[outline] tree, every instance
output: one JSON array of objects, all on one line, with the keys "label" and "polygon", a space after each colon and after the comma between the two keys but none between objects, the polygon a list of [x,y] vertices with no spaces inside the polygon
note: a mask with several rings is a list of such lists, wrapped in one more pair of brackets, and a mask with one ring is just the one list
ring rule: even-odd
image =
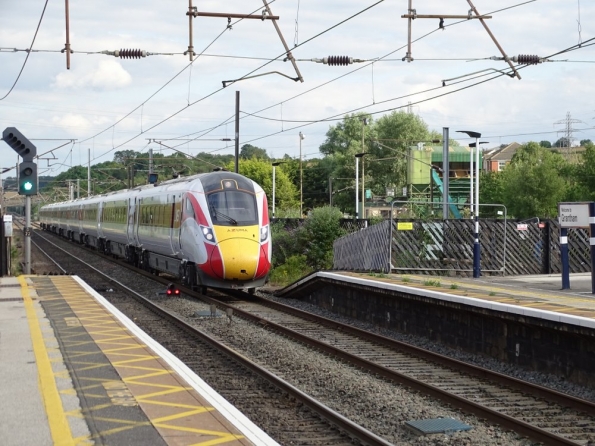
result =
[{"label": "tree", "polygon": [[550,218],[556,216],[558,210],[557,206],[566,194],[567,184],[565,178],[558,173],[568,165],[562,156],[538,145],[534,141],[520,147],[512,158],[511,162],[503,171],[503,181],[504,185],[503,192],[504,203],[512,215],[518,218],[526,218],[533,217]]},{"label": "tree", "polygon": [[584,140],[580,140],[580,146],[584,147],[593,146],[593,142],[589,139],[582,139]]},{"label": "tree", "polygon": [[[254,158],[239,161],[239,173],[251,179],[260,185],[267,195],[269,207],[272,211],[272,167],[271,163]],[[276,203],[276,208],[281,209],[288,209],[300,205],[296,197],[298,193],[287,175],[283,169],[283,164],[277,166],[275,171],[276,181],[275,189]],[[234,162],[230,162],[227,166],[228,170],[234,170]]]},{"label": "tree", "polygon": [[[505,180],[503,172],[491,171],[493,172],[486,172],[482,171],[480,174],[480,180],[479,185],[481,202],[487,204],[504,204],[505,200],[504,192],[505,188]],[[498,215],[497,212],[503,209],[499,209],[496,207],[486,207],[480,207],[480,213],[483,218],[494,218]]]},{"label": "tree", "polygon": [[304,220],[304,225],[298,233],[298,246],[302,247],[308,265],[315,270],[328,269],[332,268],[333,260],[333,244],[335,240],[345,234],[345,230],[340,226],[341,212],[336,208],[326,206],[312,210],[308,219]]},{"label": "tree", "polygon": [[253,158],[265,160],[270,160],[270,157],[267,155],[266,150],[249,144],[246,144],[241,147],[239,155],[240,159],[249,159]]},{"label": "tree", "polygon": [[547,148],[551,148],[552,146],[551,142],[544,140],[539,143],[541,147]]},{"label": "tree", "polygon": [[133,150],[121,150],[123,151],[118,151],[114,153],[114,157],[113,161],[120,164],[127,165],[129,164],[131,159],[135,159],[139,154],[140,153]]},{"label": "tree", "polygon": [[[355,154],[365,152],[366,156],[360,159],[360,176],[363,165],[365,188],[371,189],[374,195],[384,195],[387,188],[402,189],[407,183],[406,170],[409,148],[420,142],[431,144],[432,140],[441,139],[441,135],[436,132],[430,132],[423,120],[416,115],[403,112],[395,112],[384,116],[375,122],[367,115],[363,113],[348,115],[340,122],[330,128],[326,135],[328,139],[319,147],[322,154],[332,158],[334,165],[331,177],[339,179],[333,189],[337,193],[333,197],[333,203],[346,212],[355,213]],[[365,117],[368,121],[368,126],[362,125]],[[362,131],[364,135],[364,144],[362,147]]]},{"label": "tree", "polygon": [[574,167],[574,178],[576,179],[578,191],[577,196],[573,197],[573,201],[578,201],[582,200],[587,201],[595,201],[595,147],[592,142],[589,145],[585,144],[586,150],[581,154],[582,158],[582,162]]},{"label": "tree", "polygon": [[[392,113],[384,116],[378,120],[375,126],[375,131],[380,144],[372,144],[369,171],[373,179],[368,183],[375,193],[382,195],[387,187],[395,188],[395,190],[400,190],[407,185],[407,167],[409,160],[409,149],[421,142],[431,146],[433,140],[440,140],[443,136],[435,132],[430,132],[425,123],[419,116],[401,111]],[[381,159],[381,162],[373,162],[372,159]]]},{"label": "tree", "polygon": [[571,142],[568,138],[564,137],[561,137],[555,142],[553,146],[556,147],[569,147],[571,146]]}]

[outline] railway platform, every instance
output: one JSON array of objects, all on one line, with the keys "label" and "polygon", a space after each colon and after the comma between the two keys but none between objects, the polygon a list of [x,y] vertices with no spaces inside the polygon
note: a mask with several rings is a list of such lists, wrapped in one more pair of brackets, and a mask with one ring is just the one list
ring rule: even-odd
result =
[{"label": "railway platform", "polygon": [[218,394],[195,374],[79,278],[75,276],[21,276],[0,278],[0,417],[0,437],[3,446],[108,444],[117,445],[278,445],[273,440]]},{"label": "railway platform", "polygon": [[476,279],[468,278],[407,274],[379,274],[336,271],[314,273],[285,288],[273,291],[280,297],[290,297],[297,291],[319,280],[336,280],[347,285],[351,284],[386,290],[403,291],[422,297],[429,297],[437,301],[453,302],[463,305],[546,319],[595,329],[595,295],[591,291],[591,273],[571,273],[571,289],[561,290],[561,275],[493,276]]}]

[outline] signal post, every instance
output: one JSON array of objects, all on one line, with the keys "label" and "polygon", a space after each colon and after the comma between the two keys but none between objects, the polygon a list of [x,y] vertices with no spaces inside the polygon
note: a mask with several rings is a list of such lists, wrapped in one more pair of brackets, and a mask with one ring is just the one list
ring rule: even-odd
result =
[{"label": "signal post", "polygon": [[2,134],[3,140],[24,160],[19,164],[18,195],[24,195],[26,200],[25,207],[25,227],[24,232],[25,264],[24,274],[31,274],[31,195],[38,195],[38,188],[37,165],[33,160],[37,154],[36,146],[31,143],[27,138],[14,127],[7,127]]}]

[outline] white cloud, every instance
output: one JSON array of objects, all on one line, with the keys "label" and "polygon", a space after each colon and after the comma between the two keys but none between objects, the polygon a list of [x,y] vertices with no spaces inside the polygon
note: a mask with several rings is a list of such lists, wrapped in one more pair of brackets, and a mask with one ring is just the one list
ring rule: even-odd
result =
[{"label": "white cloud", "polygon": [[81,70],[62,72],[57,75],[52,86],[61,89],[73,89],[77,90],[81,89],[106,90],[108,91],[117,90],[127,86],[131,83],[132,77],[122,66],[118,61],[112,60],[102,60],[93,65],[85,67]]}]

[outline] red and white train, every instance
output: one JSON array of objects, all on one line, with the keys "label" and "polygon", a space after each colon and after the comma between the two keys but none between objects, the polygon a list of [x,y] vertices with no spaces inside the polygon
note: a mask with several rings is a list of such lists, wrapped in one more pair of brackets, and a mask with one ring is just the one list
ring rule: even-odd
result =
[{"label": "red and white train", "polygon": [[149,271],[166,273],[180,277],[184,284],[205,291],[206,287],[247,289],[252,292],[266,282],[270,268],[272,251],[267,199],[263,189],[255,182],[241,175],[225,171],[216,171],[166,181],[156,185],[148,185],[101,195],[43,206],[38,213],[42,228],[54,232],[71,240],[96,248],[102,252],[124,258],[129,262]]}]

